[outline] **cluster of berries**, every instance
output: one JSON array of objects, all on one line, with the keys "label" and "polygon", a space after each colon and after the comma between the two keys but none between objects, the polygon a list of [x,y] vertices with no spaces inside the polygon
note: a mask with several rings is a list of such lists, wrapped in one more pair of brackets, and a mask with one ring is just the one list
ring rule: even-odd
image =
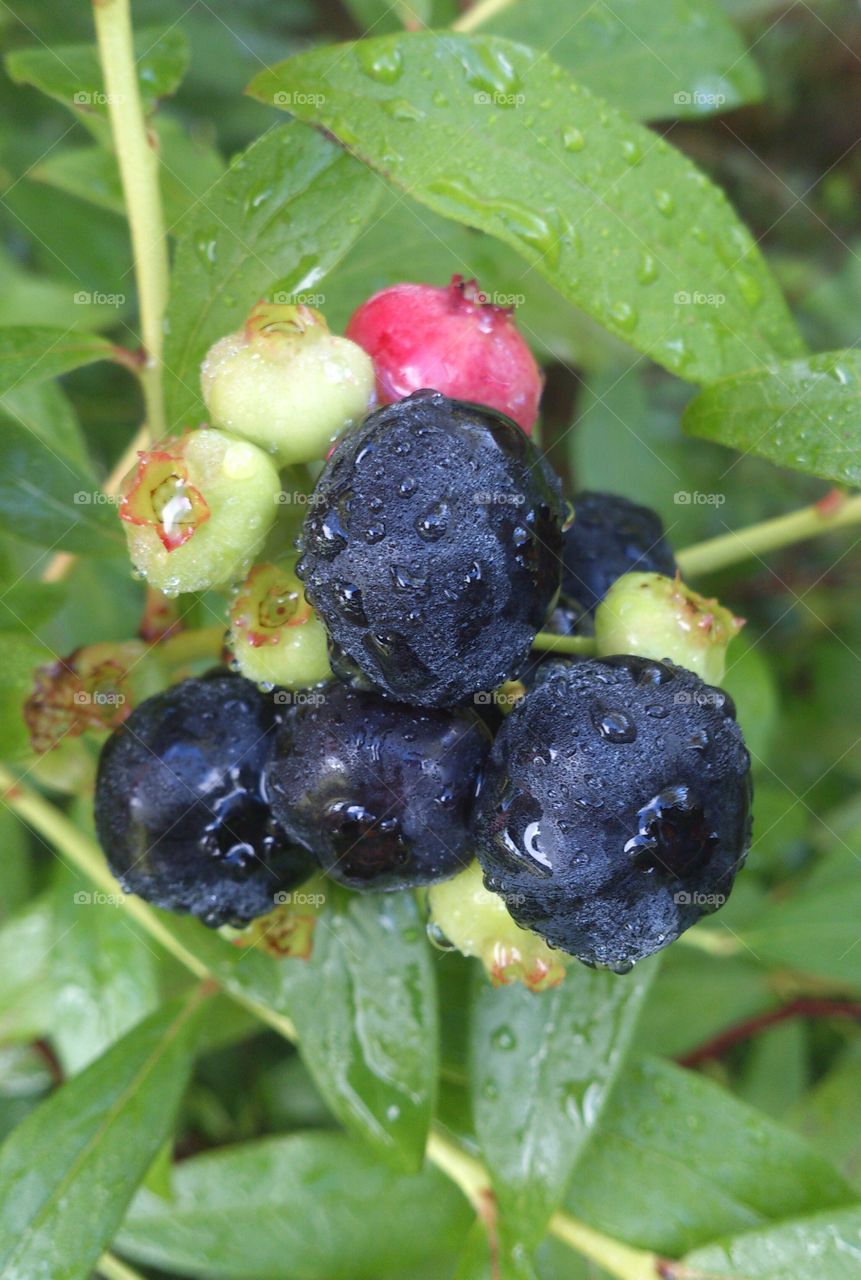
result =
[{"label": "cluster of berries", "polygon": [[[243,331],[217,342],[203,364],[203,389],[211,423],[142,457],[120,507],[137,571],[167,594],[241,583],[231,601],[229,639],[234,669],[187,680],[141,703],[104,746],[97,784],[96,825],[109,862],[126,887],[164,908],[193,913],[209,925],[248,925],[316,871],[360,892],[427,887],[432,936],[482,959],[497,978],[547,986],[563,973],[560,952],[620,971],[670,942],[727,897],[751,838],[749,760],[730,698],[716,686],[738,619],[682,584],[657,515],[609,494],[582,493],[566,504],[559,481],[531,437],[541,389],[541,376],[511,317],[457,277],[447,289],[400,284],[360,306],[342,339],[310,308],[257,306]],[[324,458],[306,505],[300,552],[254,564],[279,510],[279,469]],[[534,651],[541,629],[592,638],[588,659]]]}]

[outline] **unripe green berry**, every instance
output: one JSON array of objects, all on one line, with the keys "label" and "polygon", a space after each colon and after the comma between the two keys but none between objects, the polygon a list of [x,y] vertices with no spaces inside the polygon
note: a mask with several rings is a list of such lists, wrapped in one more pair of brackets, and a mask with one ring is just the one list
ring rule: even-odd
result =
[{"label": "unripe green berry", "polygon": [[255,445],[213,429],[202,428],[165,443],[160,449],[140,454],[138,466],[128,480],[119,513],[125,524],[131,558],[137,571],[167,596],[229,584],[247,572],[275,518],[280,488],[278,473],[272,459]]},{"label": "unripe green berry", "polygon": [[202,393],[213,425],[245,437],[276,455],[282,465],[322,459],[340,434],[367,413],[373,401],[375,378],[372,360],[355,342],[330,334],[323,316],[311,307],[258,304],[243,330],[220,339],[208,352],[201,367]]},{"label": "unripe green berry", "polygon": [[289,689],[306,688],[331,678],[326,629],[305,599],[303,588],[291,565],[258,564],[254,567],[236,597],[230,610],[230,643],[241,675],[259,684],[277,685]]},{"label": "unripe green berry", "polygon": [[537,934],[519,927],[508,912],[503,898],[485,888],[479,863],[475,862],[453,878],[433,884],[428,891],[431,933],[436,932],[463,955],[479,958],[495,986],[521,982],[531,990],[538,991],[558,985],[565,976],[565,957],[548,946]]},{"label": "unripe green berry", "polygon": [[715,599],[707,599],[687,587],[678,576],[673,578],[654,573],[629,573],[618,578],[597,608],[595,615],[595,637],[598,657],[627,654],[659,660],[667,659],[697,674],[709,684],[719,684],[725,675],[727,645],[743,626],[744,620],[736,617]]}]

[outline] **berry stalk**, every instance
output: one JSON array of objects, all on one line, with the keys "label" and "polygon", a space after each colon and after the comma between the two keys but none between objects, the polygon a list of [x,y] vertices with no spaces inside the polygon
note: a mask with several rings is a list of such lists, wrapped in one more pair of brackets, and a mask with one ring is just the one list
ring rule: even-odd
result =
[{"label": "berry stalk", "polygon": [[591,636],[564,636],[549,632],[538,632],[533,640],[532,649],[543,651],[590,656],[594,656],[597,651],[595,638]]},{"label": "berry stalk", "polygon": [[157,438],[166,431],[162,383],[163,319],[169,292],[169,270],[166,238],[159,185],[159,159],[153,135],[148,131],[138,85],[129,0],[93,0],[93,13],[114,144],[121,177],[132,246],[139,301],[141,336],[146,357],[140,375],[145,399],[147,423],[152,437]]},{"label": "berry stalk", "polygon": [[782,547],[861,522],[861,495],[847,497],[833,490],[818,502],[790,514],[770,519],[693,545],[678,552],[676,558],[683,576],[711,572]]},{"label": "berry stalk", "polygon": [[143,1280],[141,1273],[133,1269],[129,1265],[110,1253],[105,1253],[99,1261],[96,1268],[97,1274],[107,1280]]}]

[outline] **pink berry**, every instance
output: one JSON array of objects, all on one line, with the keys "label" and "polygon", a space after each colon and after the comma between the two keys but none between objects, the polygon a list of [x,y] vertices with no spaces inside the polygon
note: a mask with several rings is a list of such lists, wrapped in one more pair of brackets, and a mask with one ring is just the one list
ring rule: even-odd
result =
[{"label": "pink berry", "polygon": [[512,316],[513,308],[494,305],[487,301],[476,282],[455,274],[447,287],[415,283],[400,283],[376,293],[353,313],[345,334],[371,356],[375,366],[379,402],[391,403],[428,387],[453,398],[480,403],[509,415],[529,434],[535,422],[542,388],[542,375]]}]

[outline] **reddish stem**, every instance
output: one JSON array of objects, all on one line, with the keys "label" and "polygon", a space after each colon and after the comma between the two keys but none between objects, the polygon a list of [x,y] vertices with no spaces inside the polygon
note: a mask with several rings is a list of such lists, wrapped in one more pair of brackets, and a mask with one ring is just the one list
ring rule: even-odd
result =
[{"label": "reddish stem", "polygon": [[709,1060],[720,1057],[737,1044],[746,1041],[772,1026],[797,1017],[810,1018],[845,1017],[861,1021],[861,1002],[852,1001],[801,997],[773,1010],[741,1022],[725,1030],[695,1049],[677,1059],[680,1066],[693,1068]]}]

